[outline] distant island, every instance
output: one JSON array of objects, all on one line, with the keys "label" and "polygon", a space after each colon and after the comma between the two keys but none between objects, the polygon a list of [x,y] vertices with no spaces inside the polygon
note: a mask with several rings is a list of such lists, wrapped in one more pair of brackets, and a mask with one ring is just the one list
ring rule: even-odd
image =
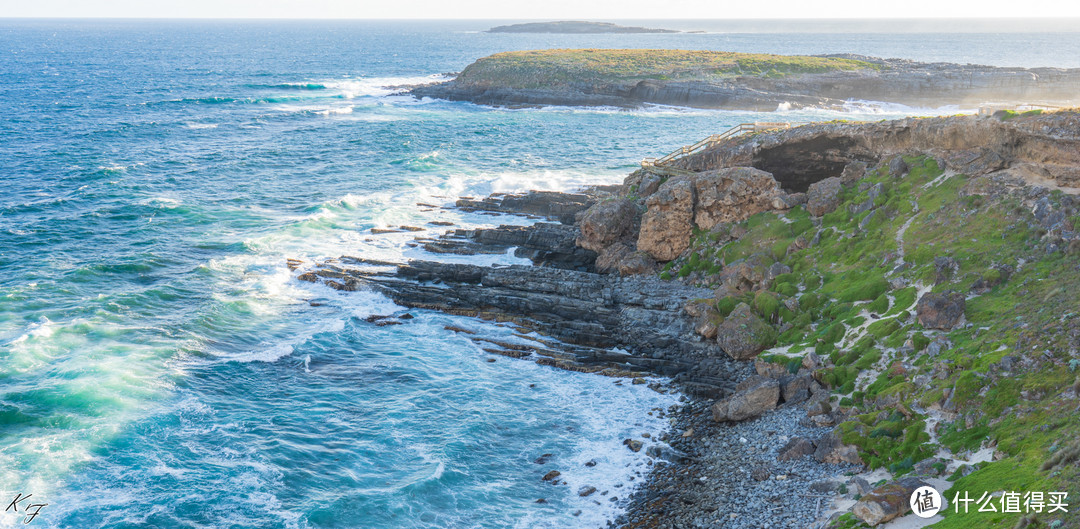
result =
[{"label": "distant island", "polygon": [[611,33],[624,34],[647,33],[680,33],[675,30],[622,26],[612,23],[580,21],[556,21],[554,22],[544,22],[524,23],[499,26],[489,29],[487,33],[538,33],[561,34],[592,34]]},{"label": "distant island", "polygon": [[898,59],[883,59],[849,54],[826,56],[791,56],[714,51],[626,49],[554,49],[499,53],[476,60],[451,81],[412,88],[410,92],[415,96],[506,106],[539,106],[546,105],[634,107],[647,104],[763,111],[798,107],[842,108],[847,100],[865,100],[934,107],[949,105],[996,103],[1033,103],[1072,106],[1080,99],[1080,69],[1040,68],[1010,68],[940,63],[931,64]]}]

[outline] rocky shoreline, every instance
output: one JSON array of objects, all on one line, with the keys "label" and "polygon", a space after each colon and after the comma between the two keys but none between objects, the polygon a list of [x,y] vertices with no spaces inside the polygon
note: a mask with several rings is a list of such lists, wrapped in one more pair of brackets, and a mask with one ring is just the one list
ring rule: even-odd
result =
[{"label": "rocky shoreline", "polygon": [[[638,380],[647,375],[667,376],[688,399],[668,416],[672,424],[647,480],[629,500],[617,527],[860,527],[881,525],[910,512],[904,496],[925,483],[944,490],[955,483],[994,488],[993,464],[1020,457],[992,432],[1007,425],[979,405],[1001,413],[1044,406],[1065,414],[1080,393],[1080,383],[1048,392],[1017,391],[1014,405],[1001,409],[995,387],[1017,377],[1059,380],[1080,365],[1080,320],[1041,311],[1069,289],[1041,292],[1036,308],[1024,308],[1039,278],[1021,279],[1033,263],[1080,250],[1080,113],[1064,112],[1045,115],[929,118],[862,124],[826,123],[732,139],[666,167],[637,170],[620,186],[569,193],[531,193],[458,200],[456,208],[544,219],[532,225],[450,231],[414,242],[432,253],[467,255],[513,253],[532,261],[533,266],[482,266],[424,261],[382,263],[349,256],[312,265],[290,261],[300,280],[323,283],[338,290],[374,289],[400,305],[510,323],[521,335],[544,336],[541,347],[473,338],[487,352],[567,369]],[[975,238],[982,218],[995,221],[986,241],[1007,241],[1011,262],[965,249],[966,238],[921,240],[938,231],[954,238],[956,229],[939,223],[961,218]],[[1024,327],[979,304],[1011,293],[1013,284],[1026,288],[1007,314],[1031,312]],[[980,328],[1013,335],[1010,357],[999,342],[979,342]],[[1052,351],[1027,356],[1029,340],[1044,340],[1061,339]],[[1067,267],[1050,268],[1066,286],[1072,272]],[[987,432],[957,441],[957,431]],[[376,318],[380,324],[401,323],[389,316]],[[926,260],[928,247],[945,254]],[[1028,324],[1040,326],[1039,335],[1028,335]],[[836,263],[850,263],[851,273],[836,269]],[[1043,464],[1040,476],[1061,466]]]},{"label": "rocky shoreline", "polygon": [[[1034,104],[1070,106],[1080,103],[1080,69],[1046,68],[1015,68],[945,63],[924,63],[900,59],[887,59],[849,54],[816,56],[808,59],[844,60],[864,67],[820,71],[817,67],[803,70],[773,70],[768,66],[737,69],[719,76],[708,71],[688,72],[676,69],[637,76],[590,74],[591,63],[585,63],[581,72],[564,71],[563,61],[550,61],[550,65],[532,65],[528,79],[517,79],[515,67],[495,68],[487,64],[510,53],[479,59],[454,79],[444,82],[411,87],[407,92],[417,98],[425,97],[497,106],[597,106],[640,107],[647,104],[730,110],[775,111],[781,106],[789,108],[815,107],[840,109],[850,100],[893,103],[922,107]],[[607,50],[552,50],[565,52],[603,52]]]}]

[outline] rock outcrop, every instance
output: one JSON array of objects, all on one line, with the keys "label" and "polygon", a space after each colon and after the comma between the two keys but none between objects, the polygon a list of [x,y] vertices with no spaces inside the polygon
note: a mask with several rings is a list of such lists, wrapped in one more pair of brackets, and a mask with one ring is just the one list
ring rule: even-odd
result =
[{"label": "rock outcrop", "polygon": [[771,346],[775,339],[775,330],[754,313],[750,307],[744,303],[740,303],[728,316],[717,330],[717,342],[723,351],[736,360],[750,360],[762,351]]},{"label": "rock outcrop", "polygon": [[787,198],[775,179],[769,173],[749,167],[733,167],[671,177],[652,193],[644,197],[646,210],[643,216],[637,242],[638,248],[660,261],[672,260],[683,252],[689,244],[694,228],[709,230],[722,223],[738,222],[763,211],[789,208]]},{"label": "rock outcrop", "polygon": [[692,223],[694,216],[695,188],[691,180],[685,179],[674,179],[665,183],[651,196],[646,201],[647,210],[643,216],[637,244],[638,248],[660,261],[670,261],[682,253],[689,245],[692,232]]},{"label": "rock outcrop", "polygon": [[715,403],[712,408],[713,419],[718,422],[727,421],[739,421],[758,416],[776,407],[779,401],[780,393],[780,387],[778,381],[767,377],[755,376],[739,384],[736,393]]},{"label": "rock outcrop", "polygon": [[810,185],[807,191],[807,211],[816,216],[821,216],[834,211],[840,202],[841,182],[841,178],[837,177],[829,177]]},{"label": "rock outcrop", "polygon": [[613,199],[599,202],[586,210],[578,223],[581,235],[577,238],[577,245],[583,248],[598,252],[611,245],[624,239],[635,231],[637,227],[639,212],[637,206],[633,201],[626,199]]},{"label": "rock outcrop", "polygon": [[964,294],[956,292],[948,293],[927,293],[920,298],[916,308],[916,312],[919,323],[929,329],[952,330],[963,316],[966,302]]}]

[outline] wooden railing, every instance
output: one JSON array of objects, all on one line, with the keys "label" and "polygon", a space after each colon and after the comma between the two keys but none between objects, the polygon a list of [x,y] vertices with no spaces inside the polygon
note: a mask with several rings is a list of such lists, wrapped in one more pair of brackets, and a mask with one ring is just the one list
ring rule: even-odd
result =
[{"label": "wooden railing", "polygon": [[645,158],[641,163],[642,167],[660,166],[682,157],[713,146],[724,140],[747,133],[755,133],[770,130],[791,128],[792,124],[784,122],[757,122],[753,123],[742,123],[722,133],[710,136],[692,145],[685,146],[660,158]]}]

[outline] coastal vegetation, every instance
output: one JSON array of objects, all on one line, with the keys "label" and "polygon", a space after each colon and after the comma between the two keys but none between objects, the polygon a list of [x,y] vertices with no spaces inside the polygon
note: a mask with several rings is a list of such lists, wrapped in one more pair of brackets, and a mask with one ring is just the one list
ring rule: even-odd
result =
[{"label": "coastal vegetation", "polygon": [[[837,207],[814,224],[801,206],[784,213],[759,212],[733,228],[744,233],[734,242],[720,234],[731,227],[696,234],[684,255],[668,264],[661,277],[681,277],[699,284],[720,287],[718,270],[751,260],[764,269],[779,263],[786,272],[773,278],[766,291],[735,293],[713,300],[721,322],[737,304],[746,303],[778,329],[777,348],[762,355],[761,360],[797,370],[808,353],[822,358],[812,376],[832,391],[831,405],[847,418],[836,427],[844,443],[855,446],[866,468],[887,470],[894,478],[909,474],[921,463],[924,471],[940,474],[952,463],[948,500],[960,491],[976,496],[1011,491],[1073,491],[1080,474],[1072,444],[1080,434],[1075,408],[1061,394],[1080,388],[1080,366],[1074,356],[1080,331],[1080,313],[1072,293],[1080,289],[1079,244],[1060,245],[1016,194],[986,190],[988,180],[947,172],[933,156],[905,156],[906,174],[892,174],[885,164],[869,172],[857,184],[844,187]],[[1007,527],[1065,527],[1078,522],[1077,514],[948,513],[934,528]],[[943,329],[926,327],[916,314],[921,294],[962,292],[968,297],[961,324]],[[836,527],[868,527],[850,513],[839,518]],[[993,456],[964,463],[980,450],[988,450]],[[1046,202],[1059,204],[1065,195],[1054,191]]]},{"label": "coastal vegetation", "polygon": [[498,53],[478,60],[467,67],[460,74],[457,81],[464,84],[484,84],[523,89],[553,86],[553,84],[623,82],[647,79],[666,80],[708,80],[729,79],[739,76],[782,77],[793,74],[820,73],[838,71],[879,70],[879,64],[853,59],[690,50],[615,49],[549,49]]}]

